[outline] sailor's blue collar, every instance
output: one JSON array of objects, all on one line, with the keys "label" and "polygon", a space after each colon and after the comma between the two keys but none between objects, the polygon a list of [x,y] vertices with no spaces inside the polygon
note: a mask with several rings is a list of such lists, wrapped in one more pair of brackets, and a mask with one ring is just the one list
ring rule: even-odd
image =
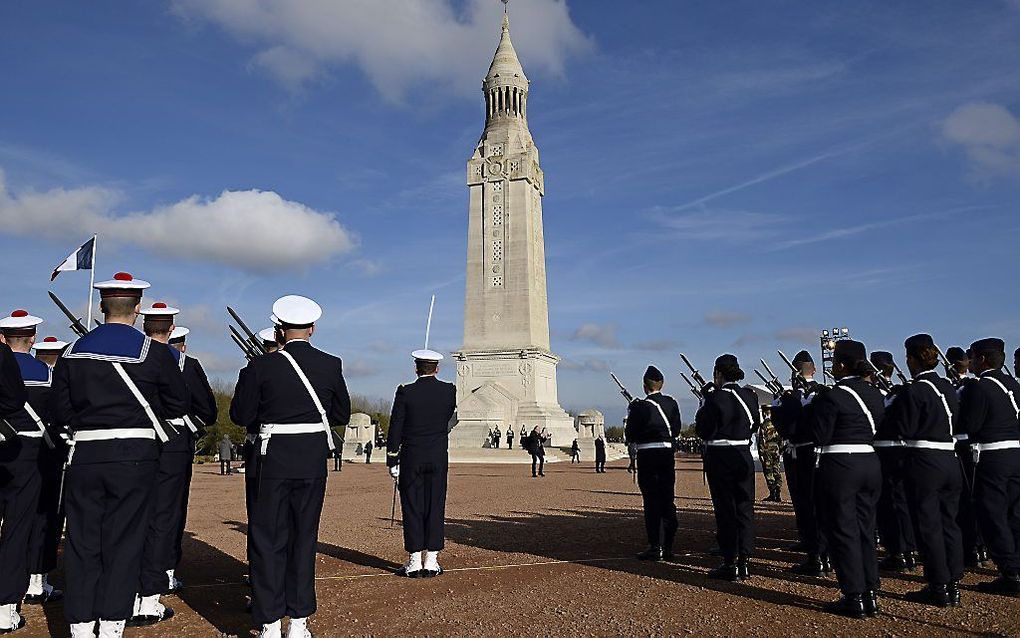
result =
[{"label": "sailor's blue collar", "polygon": [[81,358],[94,359],[128,363],[138,363],[144,360],[147,354],[152,340],[133,327],[125,324],[102,324],[74,342],[63,356],[70,359]]},{"label": "sailor's blue collar", "polygon": [[23,381],[27,386],[38,385],[50,385],[52,377],[52,371],[46,364],[27,353],[15,352],[14,355],[18,363]]}]

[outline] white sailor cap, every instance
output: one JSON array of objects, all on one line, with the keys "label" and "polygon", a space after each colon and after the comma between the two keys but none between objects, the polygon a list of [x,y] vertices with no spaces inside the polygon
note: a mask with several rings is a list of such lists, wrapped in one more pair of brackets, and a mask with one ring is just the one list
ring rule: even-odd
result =
[{"label": "white sailor cap", "polygon": [[41,318],[30,315],[27,310],[19,309],[12,312],[10,316],[0,319],[0,331],[9,336],[30,336],[35,333],[36,326],[44,322]]},{"label": "white sailor cap", "polygon": [[261,330],[257,333],[258,337],[264,342],[272,343],[276,343],[275,328],[271,327],[269,328],[265,328]]},{"label": "white sailor cap", "polygon": [[273,304],[272,312],[281,325],[301,327],[313,325],[322,315],[322,309],[318,304],[309,298],[297,295],[288,295],[279,299]]},{"label": "white sailor cap", "polygon": [[435,351],[428,349],[423,349],[412,352],[413,359],[421,361],[439,362],[444,359],[443,355]]},{"label": "white sailor cap", "polygon": [[119,272],[115,274],[113,279],[95,283],[94,288],[100,291],[101,297],[141,297],[143,290],[150,287],[149,282],[133,278],[131,274],[124,272]]},{"label": "white sailor cap", "polygon": [[142,309],[139,313],[148,318],[153,318],[157,319],[162,318],[171,318],[179,313],[179,309],[169,306],[163,302],[155,302],[149,307]]},{"label": "white sailor cap", "polygon": [[176,342],[180,342],[184,341],[186,337],[190,332],[188,328],[181,326],[176,326],[171,332],[169,338],[169,342],[173,343]]},{"label": "white sailor cap", "polygon": [[39,352],[53,352],[61,350],[67,346],[67,342],[62,341],[53,336],[47,336],[41,341],[37,341],[32,348]]}]

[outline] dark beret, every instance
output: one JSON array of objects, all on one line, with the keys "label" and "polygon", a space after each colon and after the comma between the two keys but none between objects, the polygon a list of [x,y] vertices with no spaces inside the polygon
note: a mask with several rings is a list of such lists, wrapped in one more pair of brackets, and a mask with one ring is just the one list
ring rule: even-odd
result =
[{"label": "dark beret", "polygon": [[854,340],[844,339],[836,341],[833,356],[834,360],[852,364],[868,359],[865,344]]},{"label": "dark beret", "polygon": [[957,363],[967,359],[968,357],[966,352],[961,347],[955,346],[949,348],[946,352],[946,358],[952,363]]},{"label": "dark beret", "polygon": [[993,352],[1005,354],[1005,344],[1003,340],[996,338],[985,338],[972,343],[969,350],[973,353]]},{"label": "dark beret", "polygon": [[731,354],[723,354],[716,359],[715,364],[715,368],[739,367],[739,365],[737,357]]},{"label": "dark beret", "polygon": [[793,364],[810,363],[814,363],[814,362],[809,352],[805,350],[801,350],[801,351],[797,353],[793,360]]},{"label": "dark beret", "polygon": [[880,368],[884,366],[893,366],[894,362],[894,359],[892,354],[886,351],[873,351],[870,356],[871,363]]},{"label": "dark beret", "polygon": [[917,349],[928,347],[934,347],[934,340],[930,335],[922,333],[921,334],[917,334],[910,337],[905,340],[904,345],[906,350],[913,351]]},{"label": "dark beret", "polygon": [[664,377],[660,370],[654,366],[650,365],[646,370],[644,374],[644,380],[656,382],[660,382],[664,381]]}]

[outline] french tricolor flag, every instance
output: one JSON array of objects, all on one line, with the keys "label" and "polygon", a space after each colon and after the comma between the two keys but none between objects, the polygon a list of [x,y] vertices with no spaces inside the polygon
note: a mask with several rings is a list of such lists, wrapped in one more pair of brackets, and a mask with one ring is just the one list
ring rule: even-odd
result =
[{"label": "french tricolor flag", "polygon": [[52,282],[60,272],[82,270],[92,270],[94,262],[96,237],[94,236],[74,251],[59,265],[53,271],[51,277]]}]

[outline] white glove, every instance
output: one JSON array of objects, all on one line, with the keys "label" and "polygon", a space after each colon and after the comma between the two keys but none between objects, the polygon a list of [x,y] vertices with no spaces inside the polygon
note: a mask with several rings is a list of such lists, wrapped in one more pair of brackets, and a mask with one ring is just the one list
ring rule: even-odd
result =
[{"label": "white glove", "polygon": [[389,473],[393,479],[398,479],[400,472],[400,468],[399,464],[389,467]]}]

